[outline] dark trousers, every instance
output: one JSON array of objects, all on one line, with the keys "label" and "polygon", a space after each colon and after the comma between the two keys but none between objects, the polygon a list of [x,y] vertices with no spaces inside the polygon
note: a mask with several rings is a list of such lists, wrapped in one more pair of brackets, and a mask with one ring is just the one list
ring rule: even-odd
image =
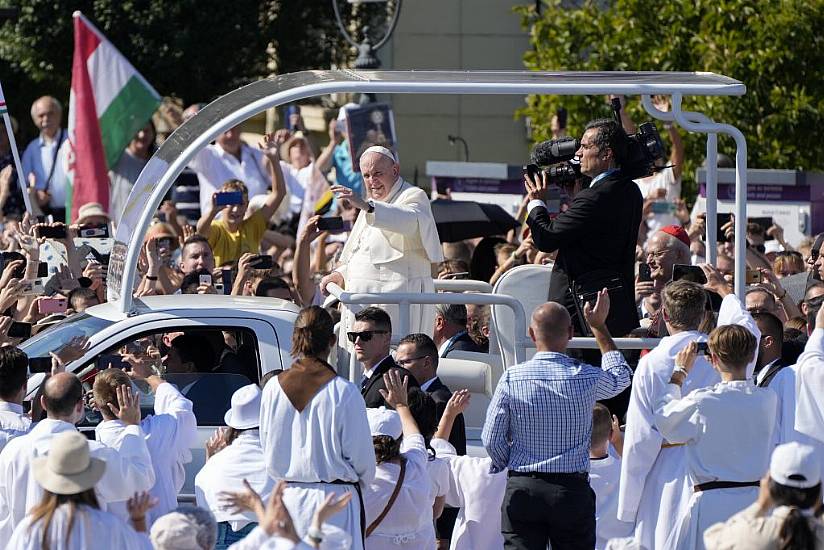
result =
[{"label": "dark trousers", "polygon": [[530,474],[520,475],[511,471],[502,506],[502,533],[506,550],[546,550],[548,542],[553,550],[580,549],[592,550],[596,544],[595,495],[591,488],[586,474]]}]

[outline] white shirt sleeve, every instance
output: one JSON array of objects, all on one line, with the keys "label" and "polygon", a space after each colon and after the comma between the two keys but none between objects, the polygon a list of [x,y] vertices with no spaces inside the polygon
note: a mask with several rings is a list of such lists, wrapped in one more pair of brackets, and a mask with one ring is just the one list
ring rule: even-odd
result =
[{"label": "white shirt sleeve", "polygon": [[177,421],[176,446],[178,452],[183,452],[189,449],[195,444],[197,437],[197,422],[193,410],[193,403],[181,394],[177,388],[168,382],[164,382],[158,386],[155,395],[154,409],[156,415],[170,415]]},{"label": "white shirt sleeve", "polygon": [[683,443],[697,438],[701,430],[701,423],[698,413],[698,402],[691,395],[681,398],[681,388],[675,384],[667,384],[667,390],[659,398],[656,404],[655,423],[659,431],[668,441]]},{"label": "white shirt sleeve", "polygon": [[527,216],[534,208],[538,207],[542,207],[546,208],[546,205],[544,201],[537,199],[533,199],[528,202],[527,207]]},{"label": "white shirt sleeve", "polygon": [[98,444],[92,448],[92,456],[102,459],[106,462],[106,469],[103,476],[96,486],[97,492],[104,502],[117,502],[127,500],[133,496],[135,492],[147,491],[155,484],[155,475],[148,449],[146,445],[144,433],[139,426],[124,426],[122,437],[118,438],[119,447],[115,448]]},{"label": "white shirt sleeve", "polygon": [[820,442],[824,442],[824,329],[816,328],[810,336],[803,352],[797,360],[795,430]]},{"label": "white shirt sleeve", "polygon": [[341,444],[352,466],[357,473],[361,484],[369,483],[374,479],[376,472],[376,461],[372,441],[372,437],[362,397],[354,386],[347,387],[346,398],[341,404],[350,414],[336,416],[341,420],[341,424],[338,428],[341,434]]}]

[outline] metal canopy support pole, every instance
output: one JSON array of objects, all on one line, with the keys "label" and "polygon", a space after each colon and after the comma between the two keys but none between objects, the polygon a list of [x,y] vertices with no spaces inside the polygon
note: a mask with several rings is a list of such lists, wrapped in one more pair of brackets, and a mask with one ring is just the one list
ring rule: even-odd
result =
[{"label": "metal canopy support pole", "polygon": [[672,96],[673,114],[680,125],[689,131],[724,133],[731,136],[735,140],[736,146],[736,195],[735,218],[735,263],[734,286],[736,295],[743,301],[745,290],[746,248],[746,228],[747,216],[746,212],[747,200],[747,147],[746,140],[742,132],[730,124],[706,123],[695,123],[690,121],[681,110],[682,94],[675,92]]}]

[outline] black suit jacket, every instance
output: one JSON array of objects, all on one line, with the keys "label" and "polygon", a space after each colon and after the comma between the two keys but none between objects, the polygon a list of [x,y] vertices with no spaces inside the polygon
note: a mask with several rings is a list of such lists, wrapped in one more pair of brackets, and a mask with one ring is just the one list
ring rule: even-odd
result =
[{"label": "black suit jacket", "polygon": [[762,387],[768,387],[769,385],[781,369],[785,368],[786,366],[780,358],[771,364],[762,368],[767,369],[761,381],[762,382],[757,383],[757,386]]},{"label": "black suit jacket", "polygon": [[405,376],[409,376],[408,388],[416,387],[420,387],[420,385],[413,375],[406,369],[398,366],[390,355],[377,365],[367,383],[361,390],[367,408],[377,408],[383,406],[391,408],[385,401],[379,390],[381,389],[386,390],[386,386],[383,380],[383,375],[390,370],[396,370],[400,371],[401,377]]},{"label": "black suit jacket", "polygon": [[455,350],[462,351],[485,353],[489,351],[484,352],[480,346],[470,337],[468,333],[463,332],[454,340],[453,340],[445,350],[442,357],[446,357],[450,352]]},{"label": "black suit jacket", "polygon": [[611,304],[607,325],[613,336],[623,336],[639,325],[634,296],[634,273],[635,253],[643,201],[638,185],[619,170],[608,175],[589,188],[582,189],[574,198],[568,209],[552,220],[546,208],[536,207],[528,214],[527,221],[535,246],[543,252],[558,251],[549,289],[549,300],[564,304],[570,311],[576,326],[580,326],[570,287],[570,279],[576,280],[597,270],[610,270],[621,278],[623,292],[610,292]]},{"label": "black suit jacket", "polygon": [[[435,402],[436,406],[436,423],[439,423],[445,409],[447,403],[452,395],[451,391],[437,376],[426,390]],[[458,455],[466,455],[466,438],[465,423],[462,413],[456,417],[451,433],[450,432],[449,441],[455,448]]]}]

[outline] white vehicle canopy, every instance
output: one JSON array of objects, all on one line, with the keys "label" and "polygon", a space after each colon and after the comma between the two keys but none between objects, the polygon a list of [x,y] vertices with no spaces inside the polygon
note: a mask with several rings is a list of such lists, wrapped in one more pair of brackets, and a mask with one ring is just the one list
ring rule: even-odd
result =
[{"label": "white vehicle canopy", "polygon": [[[645,109],[653,118],[676,122],[688,131],[707,133],[707,261],[715,263],[717,179],[716,175],[717,133],[725,133],[732,137],[736,144],[735,291],[743,298],[745,269],[746,187],[746,141],[742,133],[732,125],[716,123],[703,114],[682,111],[682,96],[738,96],[746,93],[745,84],[726,76],[699,72],[573,72],[483,71],[377,71],[319,70],[282,75],[259,81],[233,91],[215,100],[174,131],[149,160],[131,191],[116,233],[109,266],[108,300],[124,314],[134,311],[133,291],[140,248],[153,216],[173,182],[198,151],[226,130],[267,109],[305,98],[339,92],[430,94],[508,94],[599,95],[610,94],[641,95]],[[652,105],[651,96],[659,94],[671,95],[672,112],[660,112]]]}]

